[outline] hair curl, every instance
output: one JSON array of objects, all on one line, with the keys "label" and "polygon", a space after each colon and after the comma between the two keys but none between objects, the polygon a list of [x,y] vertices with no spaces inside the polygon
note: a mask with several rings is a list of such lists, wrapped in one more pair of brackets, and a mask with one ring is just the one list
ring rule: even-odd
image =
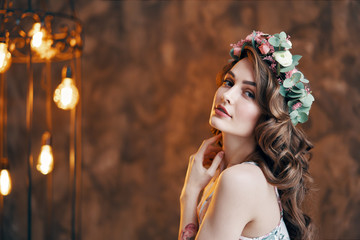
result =
[{"label": "hair curl", "polygon": [[[308,140],[305,134],[300,128],[296,128],[292,123],[288,111],[288,107],[284,99],[279,92],[280,86],[267,64],[262,60],[254,48],[246,46],[241,54],[240,59],[247,57],[253,65],[255,78],[257,84],[256,93],[256,101],[260,108],[261,115],[255,128],[254,134],[257,144],[255,151],[247,157],[247,161],[252,161],[256,162],[263,172],[268,182],[278,188],[283,208],[284,219],[291,239],[314,239],[314,225],[310,217],[303,212],[301,208],[302,203],[306,195],[310,189],[310,184],[312,180],[308,170],[311,156],[309,152],[313,147],[312,143]],[[235,60],[226,65],[217,77],[217,85],[220,86],[225,75],[237,62]],[[212,129],[214,134],[221,132],[216,129]]]}]

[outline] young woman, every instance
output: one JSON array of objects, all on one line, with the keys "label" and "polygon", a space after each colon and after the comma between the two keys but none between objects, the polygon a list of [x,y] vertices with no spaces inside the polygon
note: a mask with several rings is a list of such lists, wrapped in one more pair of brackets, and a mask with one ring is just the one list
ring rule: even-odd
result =
[{"label": "young woman", "polygon": [[209,122],[216,136],[205,140],[196,153],[190,157],[184,185],[180,198],[181,213],[179,239],[219,240],[258,239],[313,239],[312,223],[310,218],[302,212],[300,206],[309,188],[308,184],[311,179],[308,171],[309,151],[312,145],[301,129],[294,126],[308,119],[309,110],[314,99],[308,87],[308,81],[296,67],[301,56],[291,54],[289,50],[293,46],[285,33],[270,35],[255,31],[244,39],[233,45],[230,54],[233,59],[217,77],[218,88],[215,94]]}]

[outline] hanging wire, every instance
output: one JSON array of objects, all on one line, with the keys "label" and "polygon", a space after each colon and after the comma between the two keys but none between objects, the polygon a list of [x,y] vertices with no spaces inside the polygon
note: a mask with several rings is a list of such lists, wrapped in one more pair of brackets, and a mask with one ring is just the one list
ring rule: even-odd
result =
[{"label": "hanging wire", "polygon": [[30,0],[28,0],[28,11],[32,11],[32,1]]},{"label": "hanging wire", "polygon": [[74,1],[75,0],[69,0],[69,4],[71,9],[72,15],[75,19],[76,17],[75,6]]},{"label": "hanging wire", "polygon": [[81,190],[82,168],[82,144],[81,146],[82,138],[82,94],[81,71],[81,57],[74,54],[75,62],[75,82],[78,88],[79,94],[79,100],[78,104],[76,108],[76,123],[75,127],[76,141],[76,169],[75,171],[77,180],[76,185],[77,192],[76,207],[77,211],[76,213],[77,219],[76,223],[77,227],[78,237],[77,239],[82,239],[81,236],[81,198],[82,194]]},{"label": "hanging wire", "polygon": [[2,73],[0,77],[1,78],[0,95],[0,161],[2,160],[4,149],[4,121],[5,123],[4,108],[5,103],[4,94],[4,87],[5,83],[4,74]]},{"label": "hanging wire", "polygon": [[30,40],[28,37],[27,44],[29,53],[28,54],[27,70],[28,76],[28,84],[27,103],[26,122],[28,139],[27,164],[28,177],[27,181],[28,189],[28,197],[27,201],[28,205],[28,240],[31,240],[32,236],[32,208],[31,210],[32,202],[32,169],[33,165],[32,144],[32,134],[33,112],[33,92],[34,94],[33,85],[33,72],[32,57],[30,44]]},{"label": "hanging wire", "polygon": [[[48,239],[52,239],[52,212],[53,190],[53,171],[49,172],[51,173],[48,173],[46,178],[47,192],[46,196],[47,200],[46,212],[45,233],[45,238]],[[51,106],[52,102],[51,94],[52,96],[51,79],[51,62],[48,60],[45,67],[46,71],[46,122],[47,128],[50,133],[50,137],[52,137],[53,130],[52,127],[52,110]]]}]

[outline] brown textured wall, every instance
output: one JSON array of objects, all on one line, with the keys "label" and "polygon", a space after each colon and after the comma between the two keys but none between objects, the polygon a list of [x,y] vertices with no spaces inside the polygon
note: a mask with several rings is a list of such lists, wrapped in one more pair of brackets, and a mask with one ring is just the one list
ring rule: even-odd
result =
[{"label": "brown textured wall", "polygon": [[[83,60],[83,159],[82,238],[87,240],[112,239],[176,239],[179,219],[178,198],[183,182],[189,155],[195,151],[203,139],[211,135],[207,123],[215,87],[215,74],[229,58],[229,45],[244,37],[254,29],[270,33],[275,33],[283,30],[292,36],[293,53],[303,55],[299,67],[311,82],[316,100],[312,108],[310,121],[303,126],[315,145],[311,167],[317,190],[307,202],[306,207],[318,226],[320,239],[360,239],[360,139],[359,135],[360,97],[359,44],[360,32],[360,3],[356,1],[149,1],[91,1],[83,0],[77,2],[78,15],[84,23],[86,39]],[[5,239],[26,239],[26,153],[25,106],[26,86],[23,75],[25,66],[12,67],[7,77],[9,104],[8,149],[14,185],[12,194],[5,199]],[[57,148],[55,155],[57,160],[54,175],[54,218],[53,225],[54,239],[69,239],[68,166],[66,154],[68,115],[54,109],[54,144]],[[33,217],[33,239],[42,239],[44,222],[44,178],[34,172]],[[44,122],[43,106],[44,94],[41,90],[35,90],[36,98],[34,137],[34,156],[37,156]],[[54,7],[62,10],[60,1]]]}]

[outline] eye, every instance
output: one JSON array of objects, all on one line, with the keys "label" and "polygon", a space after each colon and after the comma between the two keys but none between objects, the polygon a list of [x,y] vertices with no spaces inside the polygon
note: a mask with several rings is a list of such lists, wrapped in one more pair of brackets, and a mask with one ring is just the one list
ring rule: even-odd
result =
[{"label": "eye", "polygon": [[246,90],[244,94],[248,97],[252,99],[255,99],[255,96],[253,92],[248,90]]},{"label": "eye", "polygon": [[226,86],[232,87],[234,84],[232,80],[230,79],[224,79],[223,82],[224,83],[221,85]]}]

